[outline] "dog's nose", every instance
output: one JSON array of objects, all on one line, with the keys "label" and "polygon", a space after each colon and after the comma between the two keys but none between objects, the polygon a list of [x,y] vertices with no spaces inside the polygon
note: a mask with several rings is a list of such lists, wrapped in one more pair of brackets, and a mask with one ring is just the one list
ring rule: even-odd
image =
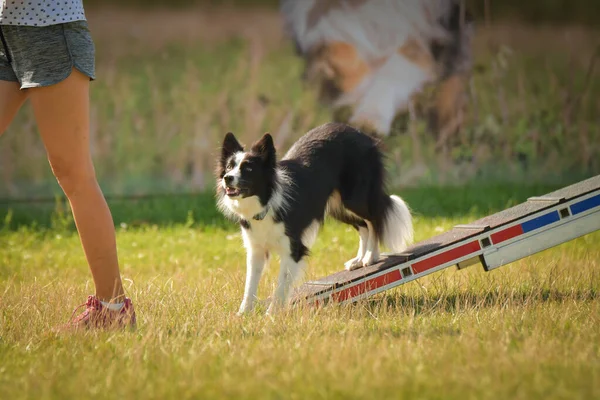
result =
[{"label": "dog's nose", "polygon": [[234,178],[232,176],[228,175],[226,175],[225,177],[224,175],[224,180],[226,184],[230,184],[232,183]]}]

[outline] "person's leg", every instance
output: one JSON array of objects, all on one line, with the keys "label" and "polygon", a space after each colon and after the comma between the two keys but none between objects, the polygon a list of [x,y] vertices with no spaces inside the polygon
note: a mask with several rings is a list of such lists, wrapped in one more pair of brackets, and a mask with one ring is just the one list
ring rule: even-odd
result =
[{"label": "person's leg", "polygon": [[116,245],[114,223],[109,209],[97,181],[90,151],[89,134],[89,78],[74,68],[69,77],[57,84],[49,86],[29,89],[29,96],[41,136],[44,143],[53,172],[70,203],[83,248],[92,273],[96,289],[96,296],[99,300],[106,301],[123,302],[124,294],[119,269]]},{"label": "person's leg", "polygon": [[21,91],[18,82],[0,80],[0,136],[4,133],[18,111],[27,98],[27,91]]}]

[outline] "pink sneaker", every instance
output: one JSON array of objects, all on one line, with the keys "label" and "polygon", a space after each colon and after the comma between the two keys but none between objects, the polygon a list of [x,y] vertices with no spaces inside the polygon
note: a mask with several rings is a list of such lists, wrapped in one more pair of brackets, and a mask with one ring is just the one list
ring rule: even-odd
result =
[{"label": "pink sneaker", "polygon": [[[92,328],[105,329],[116,329],[129,327],[133,329],[136,327],[136,314],[131,299],[125,297],[124,305],[119,311],[115,311],[105,308],[99,300],[94,296],[89,295],[86,303],[79,306],[74,310],[70,320],[64,328],[77,329],[81,328],[86,329]],[[75,313],[83,306],[86,307],[84,311],[75,317]]]}]

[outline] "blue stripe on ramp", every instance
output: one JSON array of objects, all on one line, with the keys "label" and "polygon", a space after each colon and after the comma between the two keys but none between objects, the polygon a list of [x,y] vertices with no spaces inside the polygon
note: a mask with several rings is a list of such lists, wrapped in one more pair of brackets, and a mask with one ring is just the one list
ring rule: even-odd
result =
[{"label": "blue stripe on ramp", "polygon": [[558,211],[554,211],[549,213],[528,221],[521,224],[524,233],[532,231],[555,222],[559,221],[560,219]]},{"label": "blue stripe on ramp", "polygon": [[575,203],[570,206],[572,215],[578,214],[588,210],[592,208],[600,206],[600,194],[589,198],[579,202]]}]

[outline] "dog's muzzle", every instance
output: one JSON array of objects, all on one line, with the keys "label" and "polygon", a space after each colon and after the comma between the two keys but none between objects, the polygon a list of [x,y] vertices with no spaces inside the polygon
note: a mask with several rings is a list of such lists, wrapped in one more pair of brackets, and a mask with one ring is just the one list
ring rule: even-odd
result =
[{"label": "dog's muzzle", "polygon": [[234,177],[230,175],[225,175],[223,178],[223,185],[225,192],[226,195],[230,197],[235,197],[240,196],[241,192],[240,188],[236,185],[235,181],[236,181],[235,177]]}]

